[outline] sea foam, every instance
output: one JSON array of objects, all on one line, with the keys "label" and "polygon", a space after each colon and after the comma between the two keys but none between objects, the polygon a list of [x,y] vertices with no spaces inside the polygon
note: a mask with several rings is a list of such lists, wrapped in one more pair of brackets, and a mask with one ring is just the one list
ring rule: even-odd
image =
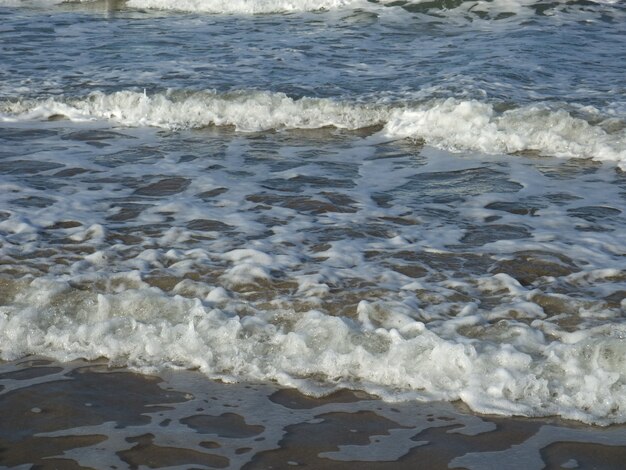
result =
[{"label": "sea foam", "polygon": [[[542,4],[536,0],[469,0],[452,3],[441,0],[409,0],[405,1],[389,0],[368,1],[364,0],[235,0],[182,0],[175,2],[164,0],[127,0],[126,5],[131,8],[219,14],[266,14],[320,11],[331,11],[343,9],[358,9],[374,11],[380,14],[390,11],[409,12],[435,11],[450,18],[460,15],[477,19],[482,15],[491,18],[500,18],[500,14],[528,16],[533,14],[533,8]],[[576,5],[565,1],[551,3],[547,11],[551,14],[567,12],[567,7],[575,9]],[[618,0],[591,0],[599,6],[612,6]]]},{"label": "sea foam", "polygon": [[610,116],[600,119],[594,114],[593,121],[574,116],[570,111],[541,104],[527,105],[499,112],[493,104],[474,100],[434,99],[415,104],[392,105],[375,102],[365,104],[321,98],[293,98],[281,93],[246,91],[228,93],[171,91],[148,96],[145,92],[122,91],[109,94],[95,92],[84,98],[52,98],[40,100],[24,99],[0,103],[0,120],[43,120],[62,115],[74,121],[107,120],[128,126],[151,126],[173,129],[201,128],[208,126],[234,126],[238,131],[249,132],[277,129],[313,129],[327,127],[353,130],[376,126],[384,126],[379,135],[389,139],[408,138],[420,140],[431,146],[458,152],[477,151],[492,154],[531,152],[541,155],[615,162],[620,168],[626,168],[626,128]]},{"label": "sea foam", "polygon": [[254,14],[277,13],[329,10],[366,4],[363,0],[256,0],[252,1],[244,0],[182,0],[174,2],[167,0],[128,0],[127,6],[134,8],[169,10],[195,12],[235,14]]},{"label": "sea foam", "polygon": [[429,102],[418,107],[393,113],[385,128],[387,135],[420,138],[432,145],[454,151],[475,150],[490,153],[511,153],[529,151],[560,157],[587,158],[624,164],[626,160],[626,133],[622,131],[614,134],[607,133],[601,126],[591,124],[583,119],[574,117],[565,110],[554,110],[542,105],[531,105],[497,113],[491,104],[474,101],[462,101],[450,98],[445,100]]},{"label": "sea foam", "polygon": [[62,115],[77,121],[100,119],[110,120],[129,126],[153,126],[171,129],[201,128],[212,125],[219,126],[234,126],[237,130],[247,132],[286,128],[319,128],[329,126],[350,129],[357,129],[383,122],[388,114],[384,108],[345,104],[326,99],[305,98],[293,99],[282,93],[254,92],[237,92],[226,94],[207,92],[179,93],[175,92],[161,93],[151,96],[142,93],[124,91],[111,94],[94,93],[85,99],[72,99],[24,100],[17,103],[6,103],[0,109],[7,110],[3,118],[8,120],[12,118],[29,120],[46,119],[53,115]]},{"label": "sea foam", "polygon": [[[468,0],[451,3],[443,0],[298,0],[180,0],[175,2],[167,0],[0,0],[0,7],[37,7],[42,8],[66,5],[76,6],[87,5],[109,9],[131,9],[147,11],[165,11],[209,14],[242,15],[272,14],[364,10],[381,14],[393,12],[406,15],[407,11],[413,13],[436,12],[437,16],[444,15],[449,19],[470,18],[474,21],[486,18],[502,20],[511,15],[519,17],[534,15],[536,7],[540,7],[549,15],[561,15],[568,14],[573,10],[580,13],[578,6],[589,6],[588,2],[553,2],[549,6],[536,0]],[[619,0],[591,0],[598,8],[607,10],[608,14],[620,14],[615,5],[619,5]]]},{"label": "sea foam", "polygon": [[[576,338],[549,339],[538,329],[518,322],[510,332],[514,341],[503,343],[455,336],[411,318],[393,319],[374,328],[370,320],[375,312],[365,304],[359,306],[359,320],[332,316],[313,310],[295,316],[291,312],[259,311],[253,316],[239,316],[226,307],[218,308],[210,293],[205,300],[165,295],[157,289],[145,286],[116,293],[77,292],[67,283],[42,279],[22,283],[13,304],[0,307],[1,358],[10,360],[28,354],[41,354],[64,361],[80,358],[94,359],[106,356],[113,364],[126,365],[144,372],[155,372],[165,367],[198,369],[210,377],[228,380],[271,380],[313,395],[325,394],[342,387],[356,388],[377,394],[388,400],[462,400],[476,412],[530,416],[556,415],[595,424],[626,422],[626,374],[623,365],[626,360],[623,326],[599,327],[576,333]],[[476,323],[477,317],[469,310],[466,324]],[[129,284],[136,283],[138,278],[129,272]]]}]

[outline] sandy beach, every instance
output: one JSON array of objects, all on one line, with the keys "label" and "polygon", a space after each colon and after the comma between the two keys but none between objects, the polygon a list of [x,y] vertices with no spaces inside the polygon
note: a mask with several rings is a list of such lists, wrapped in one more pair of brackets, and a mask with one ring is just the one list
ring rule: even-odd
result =
[{"label": "sandy beach", "polygon": [[479,416],[450,403],[387,403],[359,392],[342,391],[323,398],[307,397],[295,391],[268,384],[228,384],[210,380],[192,371],[174,371],[155,376],[137,374],[125,369],[111,369],[104,361],[61,363],[33,357],[0,365],[0,465],[4,468],[70,469],[211,468],[284,469],[297,467],[333,469],[539,469],[544,468],[619,469],[626,458],[626,426],[594,427],[552,418],[537,419]]}]

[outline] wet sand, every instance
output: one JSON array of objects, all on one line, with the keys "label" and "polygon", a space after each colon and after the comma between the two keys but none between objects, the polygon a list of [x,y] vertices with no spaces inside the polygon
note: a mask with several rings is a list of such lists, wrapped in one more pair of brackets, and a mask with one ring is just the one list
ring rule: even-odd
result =
[{"label": "wet sand", "polygon": [[210,380],[193,371],[164,372],[159,376],[141,375],[128,370],[109,368],[105,361],[61,363],[31,357],[0,364],[0,465],[4,468],[70,469],[209,468],[282,469],[298,467],[333,469],[439,469],[456,468],[479,469],[537,469],[546,468],[619,469],[626,460],[626,426],[595,427],[553,418],[532,419],[479,416],[466,410],[459,404],[439,403],[387,403],[360,392],[341,391],[325,398],[314,398],[270,384],[230,384]]}]

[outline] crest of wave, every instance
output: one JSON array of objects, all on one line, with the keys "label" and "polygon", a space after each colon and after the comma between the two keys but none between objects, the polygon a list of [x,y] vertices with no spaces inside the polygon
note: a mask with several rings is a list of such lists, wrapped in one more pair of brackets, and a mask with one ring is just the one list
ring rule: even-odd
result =
[{"label": "crest of wave", "polygon": [[541,104],[512,109],[498,114],[491,104],[474,101],[462,101],[450,98],[445,100],[434,100],[419,106],[393,112],[383,131],[390,137],[404,137],[421,139],[431,145],[453,151],[473,150],[492,154],[534,151],[544,155],[571,158],[589,158],[600,161],[613,161],[622,168],[626,167],[626,132],[608,133],[602,127],[573,116],[563,109],[553,110]]},{"label": "crest of wave", "polygon": [[0,121],[48,119],[56,115],[64,116],[74,121],[109,120],[128,126],[152,126],[170,129],[184,129],[211,126],[232,126],[240,132],[253,132],[274,129],[285,129],[335,127],[341,129],[357,129],[380,125],[384,126],[379,136],[394,139],[407,138],[421,140],[426,144],[452,151],[476,151],[491,154],[505,154],[528,151],[543,155],[571,158],[588,158],[600,161],[611,161],[626,170],[626,130],[621,119],[598,116],[590,121],[574,116],[564,109],[556,109],[540,103],[499,112],[489,103],[470,100],[437,99],[401,107],[385,105],[375,101],[367,104],[306,97],[295,99],[284,94],[264,91],[240,91],[222,94],[210,91],[171,91],[152,95],[131,91],[122,91],[109,94],[98,92],[79,99],[51,98],[44,100],[22,100],[0,104]]},{"label": "crest of wave", "polygon": [[64,3],[94,3],[98,0],[0,0],[0,6],[5,7],[15,7],[28,6],[43,7],[63,4]]},{"label": "crest of wave", "polygon": [[[129,91],[122,91],[110,94],[93,93],[85,99],[74,99],[62,100],[51,98],[43,101],[25,100],[4,106],[3,110],[20,119],[46,119],[53,115],[63,115],[75,121],[99,119],[112,120],[129,126],[152,126],[173,129],[198,128],[209,126],[234,126],[238,131],[251,132],[271,129],[318,128],[330,126],[345,129],[357,129],[385,122],[388,116],[387,110],[379,107],[338,102],[329,99],[307,98],[293,99],[284,94],[258,91],[244,91],[221,94],[213,92],[171,92],[152,95]],[[0,119],[11,120],[5,116],[0,115]]]},{"label": "crest of wave", "polygon": [[168,0],[128,0],[127,6],[137,8],[171,10],[194,12],[223,13],[237,13],[252,14],[330,10],[367,3],[365,0],[179,0],[175,2]]}]

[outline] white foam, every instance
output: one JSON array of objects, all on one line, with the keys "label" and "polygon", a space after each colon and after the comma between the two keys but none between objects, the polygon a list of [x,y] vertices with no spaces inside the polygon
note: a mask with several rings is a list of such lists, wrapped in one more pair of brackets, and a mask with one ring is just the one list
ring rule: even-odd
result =
[{"label": "white foam", "polygon": [[0,6],[7,7],[19,7],[28,6],[43,7],[47,7],[64,4],[76,4],[85,3],[85,4],[97,2],[99,0],[0,0]]},{"label": "white foam", "polygon": [[329,99],[302,98],[295,100],[281,93],[255,92],[238,92],[227,94],[218,94],[213,92],[179,93],[170,92],[151,96],[142,93],[123,91],[111,94],[93,93],[87,99],[69,100],[50,99],[40,101],[26,100],[2,106],[10,114],[0,119],[45,119],[50,116],[60,114],[77,121],[99,119],[107,119],[131,126],[155,126],[173,129],[199,128],[211,125],[223,126],[231,125],[242,131],[255,131],[285,128],[319,128],[327,126],[355,129],[372,125],[381,121],[387,115],[383,109],[339,103]]},{"label": "white foam", "polygon": [[0,121],[43,120],[55,115],[63,115],[75,121],[108,120],[128,126],[153,126],[171,129],[201,128],[207,126],[234,126],[237,130],[246,132],[276,129],[283,129],[336,127],[342,129],[355,129],[384,124],[382,135],[388,138],[407,138],[420,139],[435,147],[453,151],[478,151],[490,154],[501,154],[532,151],[542,155],[613,162],[626,169],[626,128],[608,133],[601,124],[595,125],[562,109],[554,109],[541,104],[523,106],[500,113],[489,103],[472,100],[444,99],[429,100],[419,105],[399,107],[375,102],[367,104],[306,97],[295,99],[284,94],[258,91],[243,91],[230,93],[170,91],[149,96],[143,92],[121,91],[112,94],[94,93],[86,98],[6,101],[0,104]]},{"label": "white foam", "polygon": [[[410,141],[380,143],[380,135],[370,141],[354,136],[313,137],[276,133],[248,137],[227,132],[161,132],[150,129],[113,129],[105,123],[35,122],[34,127],[57,131],[24,142],[5,160],[22,169],[22,147],[33,151],[33,162],[61,163],[87,170],[58,185],[57,169],[38,173],[36,187],[19,183],[22,173],[2,175],[3,220],[0,224],[5,277],[0,280],[0,357],[7,359],[38,353],[62,360],[102,357],[146,372],[165,367],[200,368],[207,376],[236,380],[273,380],[314,395],[343,386],[369,391],[394,401],[409,398],[463,400],[475,410],[489,413],[532,415],[554,414],[600,424],[626,421],[624,329],[618,296],[626,287],[623,271],[623,217],[616,208],[595,225],[616,230],[581,232],[576,229],[579,209],[616,205],[623,191],[619,172],[597,165],[565,165],[555,160],[518,157],[458,156],[431,149],[416,150]],[[501,261],[519,259],[518,251],[533,253],[565,271],[552,281],[539,278],[530,286],[515,279],[516,273],[490,273]],[[499,214],[498,224],[528,227],[528,238],[494,241],[478,248],[458,245],[473,226],[490,229],[484,219]],[[310,212],[287,206],[294,198],[315,199],[324,196],[349,200],[350,212]],[[167,175],[189,180],[174,194],[137,196]],[[488,207],[492,203],[536,203],[540,209],[532,216]],[[448,205],[431,202],[442,186],[450,193],[452,184],[461,186],[463,198]],[[189,229],[191,220],[227,221],[229,232]],[[130,220],[109,220],[119,213],[120,201],[147,206]],[[21,206],[33,196],[55,199],[43,208]],[[564,180],[547,175],[571,166],[577,175]],[[372,198],[382,192],[394,197],[380,206]],[[398,272],[398,268],[423,267],[425,274]],[[94,138],[109,143],[97,150],[85,141]],[[224,193],[203,199],[202,193],[226,187]],[[33,123],[17,123],[15,130],[32,129]],[[555,203],[551,196],[578,195]],[[277,202],[257,202],[267,196]]]},{"label": "white foam", "polygon": [[238,14],[255,14],[278,13],[331,10],[362,5],[366,3],[362,0],[248,0],[179,0],[175,2],[168,0],[128,0],[127,5],[133,8],[168,10],[194,12]]},{"label": "white foam", "polygon": [[[509,344],[461,337],[449,338],[438,332],[436,324],[427,326],[406,316],[394,314],[384,326],[372,327],[372,318],[380,313],[364,304],[359,307],[359,321],[330,316],[314,310],[299,314],[257,311],[256,315],[241,317],[194,299],[166,295],[152,288],[131,289],[115,294],[73,293],[67,284],[39,279],[20,292],[14,305],[0,307],[0,354],[3,359],[11,359],[28,354],[44,354],[61,360],[106,357],[116,364],[123,364],[147,372],[169,367],[198,368],[210,377],[270,380],[314,394],[344,386],[355,387],[378,394],[389,400],[413,398],[449,400],[461,399],[477,412],[534,416],[554,414],[591,423],[626,422],[626,349],[620,336],[626,333],[623,327],[597,328],[582,333],[576,342],[548,341],[522,322],[514,325],[515,343]],[[228,296],[221,292],[211,296],[228,301]]]},{"label": "white foam", "polygon": [[551,110],[545,106],[535,105],[512,109],[500,114],[496,113],[492,105],[476,101],[463,101],[450,98],[445,100],[430,102],[416,108],[398,111],[394,113],[385,127],[385,133],[391,137],[406,137],[421,138],[431,145],[453,151],[473,150],[488,153],[511,153],[532,150],[542,154],[562,157],[585,158],[622,163],[626,162],[626,131],[610,135],[600,127],[592,125],[582,119],[574,117],[564,110]]},{"label": "white foam", "polygon": [[[175,2],[168,0],[0,0],[0,7],[50,7],[62,5],[99,4],[106,4],[106,8],[117,8],[122,7],[141,10],[150,10],[215,14],[239,15],[274,14],[366,9],[375,11],[378,15],[392,12],[406,16],[406,12],[402,7],[414,5],[427,4],[426,8],[446,15],[449,20],[471,17],[473,21],[481,19],[481,14],[491,18],[496,18],[503,13],[512,14],[516,17],[529,16],[533,14],[532,6],[537,5],[537,0],[482,0],[461,2],[457,5],[451,6],[443,2],[433,2],[429,0],[411,0],[400,2],[393,0],[370,1],[366,0],[179,0]],[[567,13],[567,8],[572,9],[568,2],[553,2],[543,15],[551,15]],[[591,0],[600,7],[618,4],[620,0]]]}]

